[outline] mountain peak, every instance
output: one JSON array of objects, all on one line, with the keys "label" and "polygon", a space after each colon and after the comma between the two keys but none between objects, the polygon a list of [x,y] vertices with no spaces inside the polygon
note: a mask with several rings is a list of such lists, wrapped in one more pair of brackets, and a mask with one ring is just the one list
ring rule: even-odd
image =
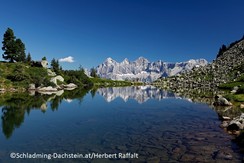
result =
[{"label": "mountain peak", "polygon": [[190,63],[195,62],[197,60],[191,59],[187,61]]},{"label": "mountain peak", "polygon": [[129,64],[131,62],[126,58],[120,63],[125,64]]},{"label": "mountain peak", "polygon": [[110,57],[108,57],[105,61],[105,63],[114,63],[117,62]]},{"label": "mountain peak", "polygon": [[108,61],[114,60],[110,57],[109,57],[105,60]]},{"label": "mountain peak", "polygon": [[149,63],[149,61],[145,58],[141,56],[134,62],[141,63],[143,62],[146,63],[144,62]]}]

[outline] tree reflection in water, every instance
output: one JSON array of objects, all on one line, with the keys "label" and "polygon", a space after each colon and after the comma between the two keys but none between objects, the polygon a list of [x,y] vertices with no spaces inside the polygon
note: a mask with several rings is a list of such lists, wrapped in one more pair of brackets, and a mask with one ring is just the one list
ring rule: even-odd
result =
[{"label": "tree reflection in water", "polygon": [[50,106],[53,111],[58,110],[59,106],[63,99],[77,99],[81,103],[83,98],[89,90],[87,89],[75,89],[77,90],[70,91],[66,91],[61,95],[60,96],[54,95],[48,95],[40,94],[36,93],[33,97],[27,93],[16,93],[10,94],[8,93],[0,95],[0,107],[2,107],[2,113],[1,117],[2,123],[2,131],[6,138],[9,139],[12,135],[15,129],[20,127],[24,121],[25,117],[25,113],[29,114],[33,109],[40,109],[44,114],[46,110],[48,101],[50,104]]}]

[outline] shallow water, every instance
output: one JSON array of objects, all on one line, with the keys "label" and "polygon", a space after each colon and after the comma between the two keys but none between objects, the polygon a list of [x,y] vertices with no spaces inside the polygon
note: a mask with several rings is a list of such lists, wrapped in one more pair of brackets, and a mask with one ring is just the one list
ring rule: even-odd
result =
[{"label": "shallow water", "polygon": [[[241,162],[240,156],[236,151],[236,147],[231,141],[232,138],[219,127],[220,123],[217,114],[205,104],[201,104],[193,103],[186,99],[182,99],[169,92],[162,91],[152,87],[127,87],[125,88],[104,88],[97,90],[96,94],[88,93],[81,98],[54,97],[47,102],[47,108],[38,109],[40,108],[11,107],[0,113],[2,118],[0,140],[1,144],[0,151],[0,162],[64,162],[155,162]],[[45,158],[41,159],[9,159],[10,152],[21,153],[26,153],[51,154],[55,153],[62,154],[79,154],[79,156],[87,154],[103,157],[107,154],[111,154],[112,158],[109,159],[103,158],[92,159],[88,158],[64,159],[50,159]],[[123,154],[130,153],[130,156],[138,156],[138,158],[119,158],[119,153]]]}]

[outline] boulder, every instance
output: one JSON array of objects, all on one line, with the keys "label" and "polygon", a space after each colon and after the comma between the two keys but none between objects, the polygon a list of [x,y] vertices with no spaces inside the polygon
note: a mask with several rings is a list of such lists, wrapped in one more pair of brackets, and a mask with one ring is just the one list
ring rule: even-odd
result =
[{"label": "boulder", "polygon": [[43,103],[40,107],[40,108],[42,111],[46,111],[47,109],[48,108],[46,103]]},{"label": "boulder", "polygon": [[227,128],[228,126],[229,125],[227,121],[223,121],[221,125],[219,126],[223,128]]},{"label": "boulder", "polygon": [[233,94],[234,94],[238,91],[239,87],[237,86],[235,86],[231,92]]},{"label": "boulder", "polygon": [[235,90],[237,91],[239,88],[240,87],[236,86],[232,89]]},{"label": "boulder", "polygon": [[244,109],[244,104],[240,104],[240,108],[243,109]]},{"label": "boulder", "polygon": [[40,61],[42,66],[42,67],[47,68],[48,66],[48,61],[44,60]]},{"label": "boulder", "polygon": [[[218,116],[221,121],[227,121],[231,120],[231,118],[227,116],[225,116],[220,113],[218,113]],[[217,109],[219,107],[214,107]],[[223,110],[221,106],[220,108],[222,110]],[[225,111],[224,110],[224,112],[225,112]]]},{"label": "boulder", "polygon": [[66,85],[62,85],[62,87],[66,90],[72,90],[76,88],[77,88],[77,84],[76,86],[74,83],[70,83]]},{"label": "boulder", "polygon": [[232,103],[230,102],[225,98],[221,95],[216,95],[215,98],[215,103],[214,101],[213,105],[218,106],[232,106]]},{"label": "boulder", "polygon": [[29,86],[28,90],[35,90],[36,88],[35,89],[35,84],[29,84]]},{"label": "boulder", "polygon": [[215,160],[232,160],[233,158],[233,156],[231,155],[232,154],[227,151],[223,150],[217,150],[219,151],[214,151],[212,154],[212,158]]},{"label": "boulder", "polygon": [[54,88],[50,86],[46,87],[40,87],[42,88],[38,87],[38,91],[45,92],[56,92],[57,90],[57,88]]},{"label": "boulder", "polygon": [[56,73],[49,69],[47,69],[48,76],[56,76]]},{"label": "boulder", "polygon": [[36,91],[34,90],[28,90],[30,96],[35,96]]},{"label": "boulder", "polygon": [[244,120],[244,113],[242,113],[240,117],[241,120]]},{"label": "boulder", "polygon": [[231,121],[230,122],[227,128],[227,130],[240,130],[244,129],[244,113],[242,113],[240,117],[237,117],[235,118]]},{"label": "boulder", "polygon": [[9,91],[12,92],[16,92],[16,89],[14,88],[10,88]]},{"label": "boulder", "polygon": [[37,92],[43,95],[52,95],[56,93],[56,92],[51,91],[53,92],[45,91],[39,91]]},{"label": "boulder", "polygon": [[227,116],[222,116],[222,120],[231,120],[231,118]]},{"label": "boulder", "polygon": [[70,84],[64,85],[64,88],[76,88],[77,86],[77,85],[73,83],[68,83]]},{"label": "boulder", "polygon": [[58,96],[61,96],[64,92],[64,90],[60,90],[56,92],[57,97]]},{"label": "boulder", "polygon": [[57,84],[57,80],[62,81],[60,82],[64,82],[64,78],[62,76],[58,75],[58,76],[51,78],[50,82],[53,82],[56,86]]}]

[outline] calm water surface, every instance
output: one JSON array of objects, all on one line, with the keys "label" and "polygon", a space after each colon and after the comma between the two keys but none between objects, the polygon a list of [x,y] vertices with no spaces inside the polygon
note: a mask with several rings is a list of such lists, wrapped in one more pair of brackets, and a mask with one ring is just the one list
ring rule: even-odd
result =
[{"label": "calm water surface", "polygon": [[[74,95],[64,94],[60,96],[44,96],[44,95],[21,97],[17,96],[6,100],[1,106],[1,110],[0,158],[0,162],[109,162],[218,162],[241,162],[240,157],[231,141],[231,136],[227,135],[219,126],[220,122],[216,113],[205,104],[199,104],[193,103],[186,99],[182,99],[169,92],[164,91],[151,87],[128,87],[124,88],[103,88],[96,91],[84,92]],[[26,152],[31,153],[43,153],[47,154],[58,153],[74,153],[85,154],[94,153],[103,154],[134,153],[138,154],[138,158],[132,159],[115,158],[111,159],[54,159],[50,160],[46,159],[10,159],[9,155],[12,152],[21,153]]]}]

